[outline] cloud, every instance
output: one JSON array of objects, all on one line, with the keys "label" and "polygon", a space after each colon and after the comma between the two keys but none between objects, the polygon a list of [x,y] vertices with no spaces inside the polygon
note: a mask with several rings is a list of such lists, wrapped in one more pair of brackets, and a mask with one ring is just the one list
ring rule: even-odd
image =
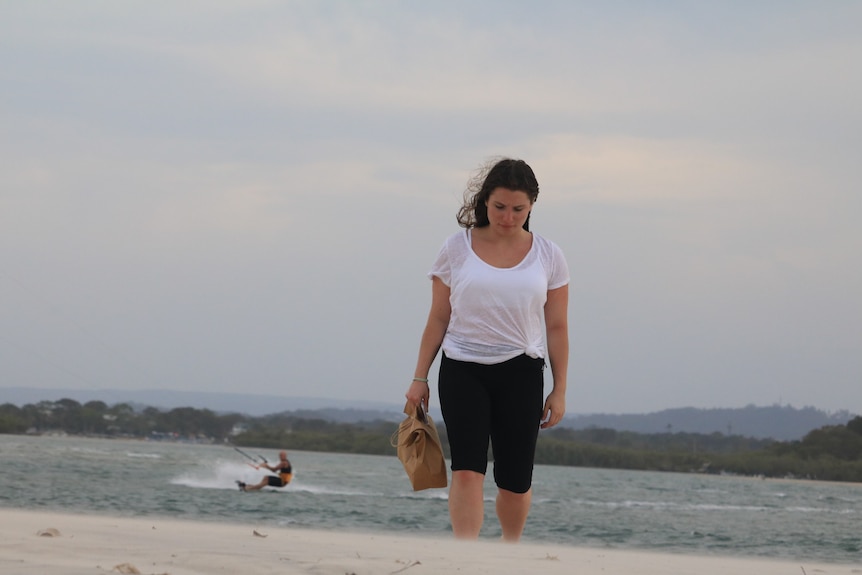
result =
[{"label": "cloud", "polygon": [[402,396],[428,305],[427,269],[445,237],[457,229],[454,218],[467,177],[487,158],[502,154],[525,158],[535,169],[542,187],[534,228],[563,246],[572,267],[573,410],[629,411],[660,407],[775,401],[780,387],[796,390],[789,400],[816,403],[808,389],[834,380],[826,407],[845,406],[860,366],[852,353],[860,340],[859,189],[860,47],[857,6],[701,5],[670,11],[639,5],[551,2],[542,10],[519,3],[352,3],[213,2],[199,3],[25,5],[3,12],[0,78],[6,88],[0,108],[0,250],[4,258],[4,336],[30,360],[4,356],[2,376],[35,384],[126,381],[185,389],[234,389],[239,381],[252,391],[382,399]]},{"label": "cloud", "polygon": [[621,136],[591,136],[572,134],[544,136],[526,146],[529,155],[538,159],[546,186],[555,190],[555,194],[568,200],[612,204],[646,205],[651,203],[737,201],[751,186],[749,182],[763,169],[751,159],[738,156],[732,149],[701,140],[669,139],[651,139]]}]

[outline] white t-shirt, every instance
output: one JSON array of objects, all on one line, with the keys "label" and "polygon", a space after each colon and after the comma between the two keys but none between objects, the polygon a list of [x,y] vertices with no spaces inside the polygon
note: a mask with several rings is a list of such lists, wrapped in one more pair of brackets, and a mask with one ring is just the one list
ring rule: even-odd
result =
[{"label": "white t-shirt", "polygon": [[511,268],[497,268],[483,261],[472,249],[471,232],[468,228],[447,238],[427,277],[437,277],[450,288],[451,317],[442,344],[443,352],[451,359],[486,364],[498,364],[523,354],[536,358],[545,358],[544,308],[548,291],[569,284],[568,266],[562,251],[556,244],[534,233],[531,249],[519,264]]}]

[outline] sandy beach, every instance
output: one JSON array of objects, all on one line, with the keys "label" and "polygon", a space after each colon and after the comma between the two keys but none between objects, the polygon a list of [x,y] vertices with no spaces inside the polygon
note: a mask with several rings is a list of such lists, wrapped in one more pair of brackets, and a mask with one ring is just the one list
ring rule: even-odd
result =
[{"label": "sandy beach", "polygon": [[250,525],[184,521],[166,518],[124,518],[25,511],[3,509],[0,514],[0,572],[10,575],[83,575],[114,573],[183,575],[223,573],[266,574],[377,575],[403,573],[410,575],[462,572],[469,573],[568,575],[720,575],[845,575],[862,573],[862,565],[831,564],[790,561],[681,555],[535,544],[512,545],[495,542],[458,542],[443,534],[434,538],[379,534],[335,532]]}]

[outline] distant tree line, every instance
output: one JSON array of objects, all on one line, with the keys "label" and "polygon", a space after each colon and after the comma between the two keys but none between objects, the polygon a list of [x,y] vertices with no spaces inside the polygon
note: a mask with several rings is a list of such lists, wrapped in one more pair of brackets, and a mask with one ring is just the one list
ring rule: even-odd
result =
[{"label": "distant tree line", "polygon": [[[770,477],[792,477],[842,481],[862,482],[862,417],[856,417],[843,425],[830,425],[813,430],[800,440],[783,442],[716,433],[706,434],[671,432],[650,434],[595,428],[578,430],[560,427],[540,433],[535,462],[542,464],[623,469],[735,474]],[[336,423],[304,413],[300,416],[289,412],[261,417],[252,417],[239,414],[218,414],[210,410],[187,407],[164,410],[149,407],[138,411],[124,403],[109,406],[99,400],[82,404],[70,398],[57,401],[45,401],[20,407],[7,403],[0,406],[0,433],[15,434],[62,433],[87,436],[208,442],[219,443],[230,440],[235,445],[294,450],[391,455],[396,451],[389,442],[398,425],[389,420],[357,423]],[[449,451],[444,426],[439,425],[445,451]]]},{"label": "distant tree line", "polygon": [[44,401],[19,407],[9,403],[0,405],[0,433],[15,434],[34,434],[57,433],[103,437],[148,438],[159,438],[206,441],[227,436],[235,426],[247,418],[238,414],[217,414],[209,410],[184,407],[163,411],[153,407],[136,410],[128,404],[121,403],[110,406],[101,401],[92,401],[82,404],[72,399],[63,399],[56,401]]},{"label": "distant tree line", "polygon": [[769,477],[789,477],[841,481],[862,482],[862,417],[856,417],[844,425],[825,426],[810,432],[801,440],[783,442],[723,435],[719,433],[708,434],[676,433],[642,434],[604,429],[573,430],[564,428],[551,429],[540,437],[536,459],[538,463],[606,468],[687,472],[720,473]]}]

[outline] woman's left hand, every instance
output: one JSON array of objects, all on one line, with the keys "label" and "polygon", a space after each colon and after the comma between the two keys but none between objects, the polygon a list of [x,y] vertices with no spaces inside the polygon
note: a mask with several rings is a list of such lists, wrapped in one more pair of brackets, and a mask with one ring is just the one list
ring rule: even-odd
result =
[{"label": "woman's left hand", "polygon": [[418,408],[424,402],[424,409],[428,409],[429,405],[430,395],[429,385],[427,382],[419,381],[414,379],[411,384],[405,396],[407,400]]},{"label": "woman's left hand", "polygon": [[543,429],[551,428],[558,424],[562,419],[565,413],[565,395],[552,391],[548,396],[544,404],[541,427]]}]

